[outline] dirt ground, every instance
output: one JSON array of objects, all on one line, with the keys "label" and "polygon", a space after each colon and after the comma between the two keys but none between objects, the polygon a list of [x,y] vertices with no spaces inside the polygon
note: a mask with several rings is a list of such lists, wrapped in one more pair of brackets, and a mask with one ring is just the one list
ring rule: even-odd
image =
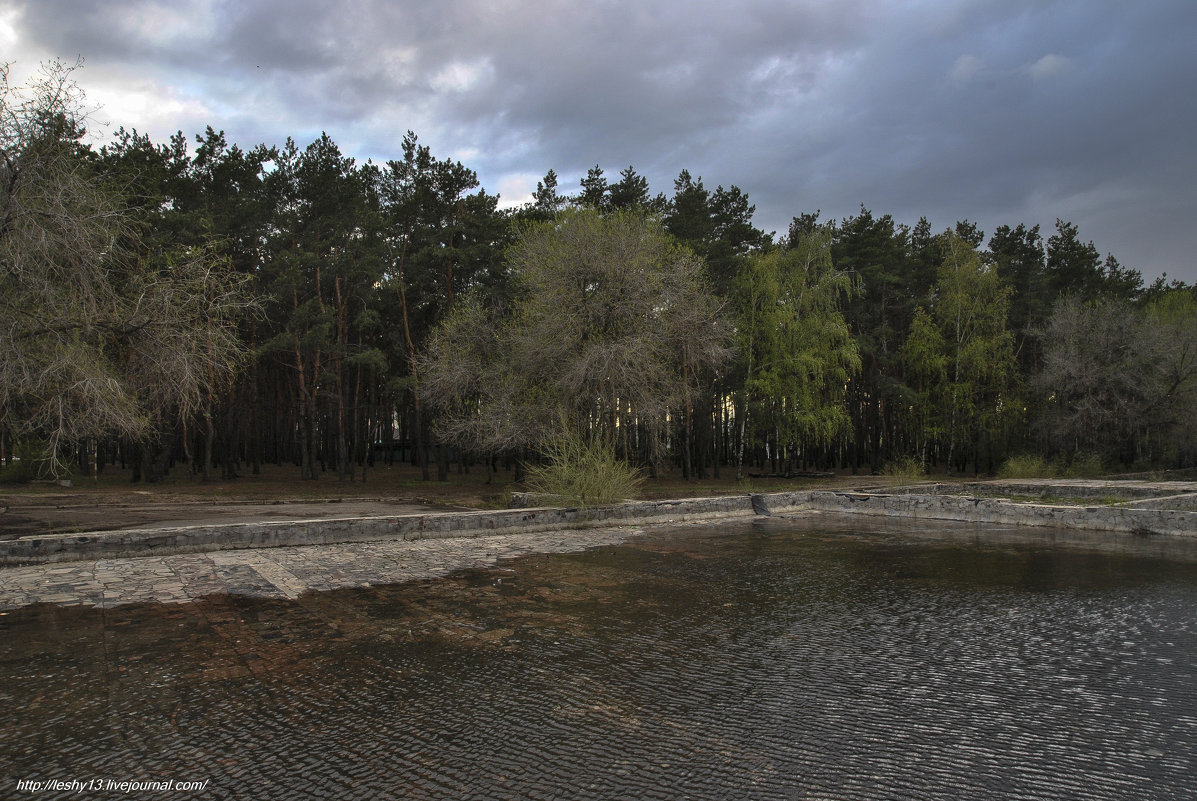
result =
[{"label": "dirt ground", "polygon": [[[433,510],[442,511],[507,507],[511,492],[523,489],[508,471],[488,475],[484,467],[458,473],[455,467],[445,482],[421,480],[419,470],[408,465],[381,466],[368,470],[364,481],[341,482],[330,472],[313,481],[300,481],[298,468],[287,466],[264,466],[260,475],[244,475],[234,480],[202,482],[183,466],[176,467],[164,482],[149,485],[130,483],[130,471],[107,467],[98,480],[74,478],[70,488],[51,483],[0,486],[0,540],[59,533],[223,523],[407,514]],[[676,498],[753,491],[779,491],[820,486],[853,487],[877,485],[878,478],[844,476],[833,479],[754,479],[740,483],[725,469],[722,478],[688,482],[675,474],[645,481],[643,498]]]}]

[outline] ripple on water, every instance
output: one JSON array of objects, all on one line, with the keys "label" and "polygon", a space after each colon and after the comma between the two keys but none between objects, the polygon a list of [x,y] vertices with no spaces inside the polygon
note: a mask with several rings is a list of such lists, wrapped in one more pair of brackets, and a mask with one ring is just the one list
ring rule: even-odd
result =
[{"label": "ripple on water", "polygon": [[193,605],[90,610],[37,607],[3,617],[0,645],[0,782],[34,778],[210,779],[206,798],[430,798],[1091,799],[1179,798],[1192,789],[1197,738],[1197,652],[1190,621],[1197,594],[1197,567],[1191,562],[1018,542],[986,547],[944,534],[828,532],[774,518],[763,525],[687,530],[575,555],[533,556],[435,581],[306,595],[295,602],[218,596]]}]

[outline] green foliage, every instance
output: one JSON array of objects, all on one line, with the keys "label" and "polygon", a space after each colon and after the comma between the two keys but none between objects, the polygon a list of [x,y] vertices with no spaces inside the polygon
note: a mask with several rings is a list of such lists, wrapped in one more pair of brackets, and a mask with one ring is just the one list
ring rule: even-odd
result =
[{"label": "green foliage", "polygon": [[1032,454],[1011,457],[1005,462],[998,475],[1003,479],[1044,478],[1092,478],[1102,476],[1107,472],[1101,457],[1095,453],[1080,453],[1055,461],[1050,461],[1041,456]]},{"label": "green foliage", "polygon": [[1100,298],[1130,300],[1137,298],[1143,290],[1142,277],[1138,271],[1124,268],[1111,255],[1103,262],[1097,249],[1092,242],[1083,243],[1079,238],[1077,226],[1057,218],[1056,232],[1048,239],[1046,265],[1047,273],[1056,297],[1069,293],[1091,301]]},{"label": "green foliage", "polygon": [[1074,455],[1063,468],[1062,475],[1067,478],[1094,478],[1105,474],[1106,472],[1101,456],[1095,453],[1088,453],[1082,452]]},{"label": "green foliage", "polygon": [[62,477],[64,470],[60,467],[55,471],[56,465],[50,450],[45,442],[27,438],[17,442],[14,451],[14,460],[7,466],[0,469],[0,484],[23,484],[51,476]]},{"label": "green foliage", "polygon": [[881,472],[887,486],[896,486],[923,481],[925,477],[925,471],[919,459],[908,456],[902,456],[890,460]]},{"label": "green foliage", "polygon": [[663,196],[650,197],[647,179],[637,173],[634,167],[630,166],[620,172],[621,180],[610,186],[608,193],[608,204],[611,209],[620,210],[644,210],[654,212],[660,211],[664,207],[665,203]]},{"label": "green foliage", "polygon": [[1197,454],[1197,293],[1179,288],[1157,293],[1156,298],[1145,308],[1145,325],[1155,344],[1154,394],[1158,400],[1153,417],[1147,421],[1156,435],[1142,438],[1150,443],[1137,454],[1140,458],[1148,455],[1177,464],[1186,455],[1191,461]]},{"label": "green foliage", "polygon": [[[938,265],[942,262],[938,238],[930,235],[930,224],[922,222],[912,231],[896,223],[890,215],[875,216],[862,205],[860,213],[833,226],[833,255],[836,268],[856,278],[862,290],[847,303],[844,313],[859,349],[863,368],[848,386],[846,405],[853,422],[853,463],[862,458],[879,468],[889,452],[901,452],[906,449],[894,429],[883,422],[887,412],[897,421],[893,412],[911,406],[901,379],[901,344],[909,330],[915,309],[920,303],[928,308],[927,298]],[[817,225],[817,214],[796,219],[790,236]]]},{"label": "green foliage", "polygon": [[704,369],[726,361],[728,333],[715,299],[707,290],[700,260],[666,234],[655,220],[638,212],[604,212],[588,209],[564,212],[553,222],[526,226],[508,256],[516,294],[509,306],[495,308],[476,297],[465,301],[436,330],[418,363],[423,382],[421,398],[441,413],[437,431],[450,442],[483,450],[540,446],[561,415],[612,442],[628,431],[637,417],[647,422],[646,442],[656,435],[670,409],[684,408]]},{"label": "green foliage", "polygon": [[1012,291],[1009,320],[1009,327],[1020,345],[1017,349],[1023,370],[1033,369],[1036,363],[1038,351],[1034,330],[1042,326],[1050,312],[1051,302],[1045,265],[1045,251],[1038,224],[1028,229],[1023,223],[1013,228],[1007,225],[998,226],[989,244],[989,249],[999,273],[1010,286]]},{"label": "green foliage", "polygon": [[385,354],[380,350],[373,348],[361,350],[347,357],[346,361],[346,365],[352,367],[361,367],[367,369],[377,371],[380,375],[386,371],[388,363]]},{"label": "green foliage", "polygon": [[768,250],[772,244],[772,236],[751,224],[755,208],[749,201],[747,194],[734,185],[728,188],[719,185],[713,192],[705,188],[701,176],[696,179],[683,169],[674,183],[675,194],[666,205],[663,220],[666,230],[701,257],[706,264],[715,291],[721,296],[726,296],[734,277],[748,255]]},{"label": "green foliage", "polygon": [[[0,320],[0,424],[12,437],[47,440],[64,470],[81,442],[109,456],[117,439],[161,458],[218,459],[301,459],[305,476],[334,461],[342,478],[391,443],[426,464],[430,433],[474,451],[521,451],[550,437],[562,410],[574,426],[655,467],[675,455],[687,475],[744,456],[743,441],[810,463],[880,466],[905,453],[925,464],[998,462],[1010,451],[1041,455],[1008,460],[1002,475],[1099,473],[1100,462],[1148,468],[1197,465],[1197,298],[1192,287],[1162,277],[1145,290],[1140,274],[1081,239],[1075,225],[1059,220],[1048,239],[1037,227],[999,225],[984,252],[983,233],[967,220],[936,236],[925,217],[912,227],[866,210],[833,224],[801,213],[779,242],[753,225],[754,206],[737,186],[710,188],[683,169],[668,201],[629,165],[613,182],[595,165],[573,199],[559,192],[557,174],[549,169],[528,208],[505,214],[463,163],[434,157],[411,131],[396,143],[396,161],[358,163],[323,134],[309,145],[241,149],[212,128],[162,144],[122,127],[97,153],[87,145],[73,68],[59,66],[25,89],[12,88],[0,68]],[[14,462],[10,474],[37,476],[36,458]],[[739,361],[727,359],[735,337]]]},{"label": "green foliage", "polygon": [[987,263],[971,243],[953,232],[943,236],[944,259],[936,282],[934,316],[943,337],[946,381],[943,392],[946,403],[948,463],[950,473],[956,444],[987,436],[991,437],[998,431],[1002,411],[1008,408],[1015,371],[1013,339],[1007,327],[1010,291],[993,266]]},{"label": "green foliage", "polygon": [[745,434],[771,438],[783,444],[802,439],[825,445],[849,427],[849,418],[844,404],[846,385],[861,367],[859,351],[840,308],[857,289],[850,276],[835,269],[831,261],[830,231],[820,228],[795,237],[790,248],[751,255],[732,284],[732,305],[738,316],[739,355],[745,379],[744,388],[749,407],[745,413],[754,421],[754,429]]},{"label": "green foliage", "polygon": [[36,467],[31,463],[23,460],[13,462],[6,467],[0,468],[0,484],[26,484],[38,478]]},{"label": "green foliage", "polygon": [[643,479],[641,472],[617,457],[613,445],[598,438],[581,436],[573,427],[563,426],[558,434],[541,447],[546,462],[528,468],[527,485],[532,491],[552,495],[568,503],[586,508],[638,497]]},{"label": "green foliage", "polygon": [[925,460],[928,447],[940,443],[945,432],[944,399],[948,362],[946,345],[942,334],[932,318],[923,307],[918,307],[910,333],[902,347],[900,354],[909,391],[909,409],[916,434],[921,460]]},{"label": "green foliage", "polygon": [[1010,457],[1003,465],[998,474],[1000,478],[1008,479],[1031,478],[1049,478],[1056,477],[1059,473],[1058,468],[1041,456],[1030,454]]},{"label": "green foliage", "polygon": [[597,164],[589,169],[587,175],[581,182],[582,191],[574,200],[579,207],[606,210],[610,205],[608,180],[604,177],[604,170]]}]

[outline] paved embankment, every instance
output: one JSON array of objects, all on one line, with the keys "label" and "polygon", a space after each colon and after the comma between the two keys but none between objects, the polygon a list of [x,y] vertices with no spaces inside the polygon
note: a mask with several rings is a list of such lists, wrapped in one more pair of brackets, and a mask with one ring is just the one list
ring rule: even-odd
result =
[{"label": "paved embankment", "polygon": [[412,541],[397,540],[329,545],[248,549],[205,553],[82,561],[0,568],[0,611],[40,603],[109,607],[132,603],[184,603],[214,594],[250,595],[269,598],[297,598],[304,592],[388,584],[443,576],[464,569],[493,566],[498,560],[536,553],[565,553],[627,541],[641,533],[642,529],[628,527],[561,530]]},{"label": "paved embankment", "polygon": [[666,501],[636,502],[592,509],[547,508],[320,520],[282,521],[50,536],[0,542],[0,610],[38,603],[109,605],[136,602],[182,602],[214,593],[239,593],[294,598],[303,592],[430,578],[465,568],[492,565],[499,558],[528,554],[575,551],[628,540],[642,531],[639,526],[779,514],[830,513],[963,522],[970,524],[1095,530],[1141,536],[1197,536],[1197,513],[1184,507],[1192,488],[1157,482],[1154,496],[1118,505],[1076,505],[1015,502],[1001,498],[939,494],[960,490],[959,485],[926,485],[887,492],[804,491]]},{"label": "paved embankment", "polygon": [[[886,492],[802,491],[660,501],[641,501],[596,508],[536,508],[223,524],[38,536],[0,542],[0,565],[38,564],[77,560],[181,554],[229,550],[472,537],[509,533],[529,533],[630,524],[644,525],[780,513],[797,513],[805,510],[1007,525],[1049,526],[1140,534],[1197,535],[1197,511],[1193,510],[1195,482],[1070,482],[1056,482],[962,485],[928,484]],[[991,495],[1030,489],[1038,496],[1085,493],[1087,497],[1128,497],[1138,499],[1116,504],[1088,505],[1016,502]]]},{"label": "paved embankment", "polygon": [[749,495],[697,499],[633,502],[592,509],[566,508],[515,509],[473,512],[453,512],[306,520],[277,521],[155,528],[38,536],[0,542],[0,565],[34,564],[76,560],[208,552],[213,551],[401,540],[409,541],[480,536],[493,534],[543,532],[571,528],[687,521],[753,515],[753,501]]}]

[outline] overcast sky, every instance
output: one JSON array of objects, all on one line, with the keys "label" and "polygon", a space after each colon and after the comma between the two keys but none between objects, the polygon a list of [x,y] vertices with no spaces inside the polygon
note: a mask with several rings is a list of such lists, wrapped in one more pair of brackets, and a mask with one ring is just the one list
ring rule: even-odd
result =
[{"label": "overcast sky", "polygon": [[137,129],[164,143],[176,129],[191,135],[210,125],[244,147],[293,139],[302,147],[326,130],[346,155],[378,161],[399,157],[401,136],[411,128],[436,156],[460,158],[505,205],[525,201],[548,168],[557,170],[563,191],[574,192],[587,168],[599,163],[612,181],[629,164],[648,177],[653,191],[672,194],[672,181],[684,167],[709,186],[738,184],[757,206],[757,225],[783,233],[793,215],[818,209],[837,220],[866,207],[911,225],[925,215],[939,231],[966,217],[989,233],[999,224],[1040,224],[1046,239],[1058,217],[1078,223],[1081,237],[1152,279],[1160,273],[1197,282],[1197,3],[1192,0],[927,0],[906,2],[741,0],[736,2],[567,0],[188,0],[0,0],[0,57],[19,79],[45,59],[86,60],[79,79],[102,122]]}]

